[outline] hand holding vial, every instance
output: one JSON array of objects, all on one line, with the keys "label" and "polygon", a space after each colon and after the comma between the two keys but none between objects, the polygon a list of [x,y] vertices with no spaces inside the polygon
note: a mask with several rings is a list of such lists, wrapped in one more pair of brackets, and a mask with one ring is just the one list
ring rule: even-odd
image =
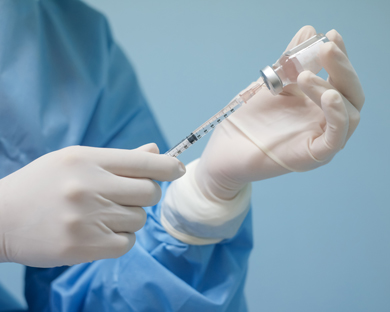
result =
[{"label": "hand holding vial", "polygon": [[[326,81],[307,70],[300,72],[295,83],[285,84],[282,92],[275,96],[264,86],[247,104],[231,116],[215,130],[197,166],[196,177],[198,184],[204,193],[224,199],[233,198],[247,183],[273,177],[293,171],[299,172],[311,170],[328,163],[344,146],[358,125],[362,108],[365,98],[359,79],[348,58],[342,37],[334,29],[325,35],[331,41],[318,45],[318,61],[330,76]],[[287,47],[288,51],[317,34],[312,26],[306,26],[299,31]],[[271,68],[279,74],[277,63]],[[264,78],[260,78],[257,83],[262,83]],[[280,74],[282,80],[286,79]]]}]

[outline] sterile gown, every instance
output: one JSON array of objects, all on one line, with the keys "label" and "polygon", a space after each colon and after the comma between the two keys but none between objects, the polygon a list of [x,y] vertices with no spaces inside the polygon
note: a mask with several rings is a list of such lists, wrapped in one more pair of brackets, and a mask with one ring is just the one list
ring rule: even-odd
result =
[{"label": "sterile gown", "polygon": [[[80,145],[131,149],[150,142],[156,142],[163,153],[166,149],[166,144],[140,90],[133,70],[123,53],[113,41],[106,21],[103,16],[79,0],[0,0],[0,176],[4,177],[46,153],[71,145]],[[25,284],[25,292],[30,311],[59,311],[63,312],[90,311],[247,311],[243,292],[249,255],[252,245],[251,217],[249,212],[238,233],[232,238],[213,245],[198,246],[182,243],[166,233],[160,222],[160,205],[145,208],[148,215],[145,227],[137,233],[137,242],[130,252],[117,259],[102,260],[70,267],[62,267],[49,269],[27,268]],[[169,184],[163,182],[162,187],[164,193]]]}]

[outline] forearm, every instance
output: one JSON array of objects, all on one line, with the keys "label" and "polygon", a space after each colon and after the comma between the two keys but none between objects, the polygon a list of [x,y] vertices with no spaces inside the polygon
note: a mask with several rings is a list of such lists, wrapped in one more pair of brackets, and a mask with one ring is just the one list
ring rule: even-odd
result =
[{"label": "forearm", "polygon": [[199,186],[195,177],[197,166],[200,160],[196,160],[187,166],[187,172],[185,176],[171,184],[162,203],[161,222],[167,232],[179,240],[189,244],[201,245],[218,243],[224,239],[232,238],[236,234],[249,210],[251,193],[251,184],[248,184],[231,199],[227,200],[221,199],[210,193],[205,194]]}]

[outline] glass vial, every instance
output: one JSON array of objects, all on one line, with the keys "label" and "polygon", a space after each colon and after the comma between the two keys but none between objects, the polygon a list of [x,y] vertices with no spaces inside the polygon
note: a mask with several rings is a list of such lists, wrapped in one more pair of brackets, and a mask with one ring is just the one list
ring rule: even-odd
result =
[{"label": "glass vial", "polygon": [[302,71],[309,70],[315,74],[317,74],[322,68],[319,58],[319,50],[321,45],[329,41],[325,35],[320,33],[314,36],[283,54],[272,67],[267,66],[260,71],[265,83],[273,95],[276,95],[282,92],[284,86],[297,82],[297,77]]}]

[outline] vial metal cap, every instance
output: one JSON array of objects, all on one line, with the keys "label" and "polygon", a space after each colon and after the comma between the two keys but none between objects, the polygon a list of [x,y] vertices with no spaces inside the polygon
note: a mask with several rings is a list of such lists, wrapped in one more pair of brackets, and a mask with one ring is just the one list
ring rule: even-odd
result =
[{"label": "vial metal cap", "polygon": [[283,91],[283,84],[281,80],[277,74],[270,66],[266,66],[266,67],[259,71],[262,76],[266,85],[273,95],[276,95]]}]

